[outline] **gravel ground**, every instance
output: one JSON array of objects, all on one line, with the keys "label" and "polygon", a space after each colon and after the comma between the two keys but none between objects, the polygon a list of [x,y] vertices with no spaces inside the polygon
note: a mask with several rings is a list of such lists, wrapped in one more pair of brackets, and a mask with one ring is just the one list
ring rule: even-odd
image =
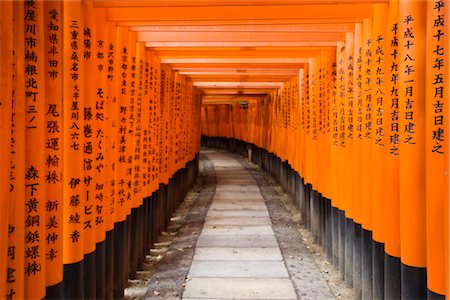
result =
[{"label": "gravel ground", "polygon": [[[167,231],[161,235],[159,242],[147,257],[142,271],[138,271],[138,279],[130,280],[125,292],[125,299],[181,299],[182,294],[194,253],[195,245],[202,229],[206,213],[214,196],[216,181],[213,163],[201,154],[200,159],[200,174],[196,184],[174,216]],[[352,292],[341,279],[339,272],[326,260],[323,252],[319,245],[313,243],[313,239],[309,231],[303,228],[300,215],[288,196],[270,175],[261,170],[258,166],[236,155],[231,156],[236,159],[249,171],[256,180],[264,197],[271,216],[274,231],[280,247],[287,268],[295,287],[299,299],[352,299]]]},{"label": "gravel ground", "polygon": [[[297,295],[299,299],[352,299],[352,289],[347,287],[341,277],[339,271],[335,269],[331,263],[325,258],[325,254],[320,246],[315,244],[311,232],[303,227],[300,213],[293,204],[288,194],[284,192],[280,185],[268,174],[251,162],[238,156],[234,156],[253,176],[257,182],[266,201],[272,221],[274,231],[277,239],[287,268],[293,282],[297,290]],[[320,274],[316,271],[320,269]]]},{"label": "gravel ground", "polygon": [[203,155],[200,155],[200,173],[197,181],[194,187],[188,194],[185,200],[177,210],[169,225],[168,232],[163,233],[160,239],[161,244],[166,245],[166,247],[153,251],[152,255],[147,255],[146,262],[142,271],[138,271],[138,279],[134,280],[129,280],[129,285],[125,290],[125,299],[180,299],[193,257],[196,242],[204,224],[205,217],[215,192],[216,181],[214,168],[212,162]]}]

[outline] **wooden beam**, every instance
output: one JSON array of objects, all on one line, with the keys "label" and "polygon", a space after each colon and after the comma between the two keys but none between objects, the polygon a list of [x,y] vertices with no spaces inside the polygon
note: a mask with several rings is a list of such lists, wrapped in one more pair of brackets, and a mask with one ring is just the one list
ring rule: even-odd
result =
[{"label": "wooden beam", "polygon": [[368,3],[388,3],[388,0],[248,0],[244,1],[240,0],[150,0],[128,0],[124,1],[106,0],[94,0],[94,7],[147,7],[170,6],[223,6],[230,5],[235,6],[246,5],[296,5],[303,4],[301,5],[310,4],[332,4],[349,3],[353,4]]},{"label": "wooden beam", "polygon": [[203,81],[213,82],[259,82],[263,81],[268,82],[273,82],[288,81],[294,76],[246,76],[248,77],[243,76],[239,77],[219,76],[198,76],[200,77],[194,76],[185,76],[193,82],[205,82]]},{"label": "wooden beam", "polygon": [[194,81],[193,86],[200,88],[206,88],[210,89],[215,88],[219,89],[223,88],[240,89],[263,89],[280,88],[283,86],[284,82],[195,82]]},{"label": "wooden beam", "polygon": [[363,23],[363,17],[345,18],[341,17],[333,18],[318,18],[284,19],[283,16],[277,16],[280,18],[274,19],[254,19],[254,18],[234,20],[213,19],[205,20],[139,20],[121,21],[117,22],[118,26],[134,27],[147,26],[216,26],[229,25],[233,26],[242,25],[282,25],[289,24],[287,25],[304,24],[331,24],[354,23]]},{"label": "wooden beam", "polygon": [[230,42],[204,41],[199,42],[197,41],[146,41],[145,44],[147,48],[178,47],[188,48],[189,47],[241,47],[239,48],[246,47],[334,47],[338,44],[334,41],[295,41],[291,42],[265,41],[234,41]]},{"label": "wooden beam", "polygon": [[[226,94],[234,94],[238,93],[235,89],[225,88],[227,89],[213,89],[203,88],[201,90],[204,96],[205,95]],[[260,88],[262,89],[239,89],[239,93],[239,94],[243,95],[248,94],[257,94],[255,93],[262,94],[266,94],[271,92],[275,89],[272,88],[268,89],[264,89]]]},{"label": "wooden beam", "polygon": [[266,20],[283,18],[284,19],[307,19],[314,18],[319,19],[352,18],[371,17],[373,13],[373,4],[331,4],[315,5],[311,4],[309,5],[269,5],[253,6],[249,5],[245,6],[205,6],[200,9],[196,7],[183,6],[163,7],[118,7],[106,8],[106,15],[107,21],[117,22],[138,21],[165,20],[247,20],[255,19]]},{"label": "wooden beam", "polygon": [[203,99],[208,99],[214,100],[212,99],[226,98],[230,98],[238,96],[242,98],[255,98],[267,96],[267,93],[263,93],[245,94],[223,94],[217,93],[219,94],[202,95]]},{"label": "wooden beam", "polygon": [[202,64],[226,64],[247,63],[251,63],[256,64],[260,63],[265,64],[263,63],[278,64],[302,64],[310,62],[308,58],[164,58],[166,59],[161,59],[161,63],[173,64],[184,63],[182,64],[188,63],[193,64],[191,63]]},{"label": "wooden beam", "polygon": [[203,68],[199,69],[191,68],[187,69],[183,68],[178,70],[179,74],[186,75],[241,75],[239,76],[245,75],[249,76],[264,75],[298,75],[298,69],[238,69],[216,68]]},{"label": "wooden beam", "polygon": [[206,68],[211,69],[217,68],[226,69],[238,69],[240,70],[251,69],[297,69],[306,67],[304,63],[289,63],[284,64],[272,63],[232,63],[224,64],[212,63],[208,64],[188,63],[176,63],[171,65],[173,69],[178,71],[186,69],[202,69]]},{"label": "wooden beam", "polygon": [[157,32],[161,31],[166,32],[354,32],[354,23],[329,24],[331,23],[311,24],[257,24],[235,25],[193,25],[155,26],[131,26],[130,31],[147,32]]},{"label": "wooden beam", "polygon": [[267,96],[267,94],[249,95],[242,95],[236,94],[234,95],[230,95],[218,96],[214,95],[208,96],[202,96],[202,100],[209,103],[209,102],[224,101],[234,101],[253,100],[257,100]]},{"label": "wooden beam", "polygon": [[231,105],[235,103],[236,101],[229,100],[225,100],[219,101],[221,100],[215,101],[209,101],[205,103],[204,104],[202,99],[202,105]]},{"label": "wooden beam", "polygon": [[285,46],[283,47],[229,47],[225,46],[223,47],[158,47],[147,50],[155,52],[160,51],[306,51],[304,50],[312,51],[312,50],[316,51],[329,50],[335,47],[316,46],[306,47]]},{"label": "wooden beam", "polygon": [[294,51],[288,50],[274,50],[270,51],[264,50],[258,51],[242,49],[243,50],[223,50],[225,49],[217,51],[205,50],[184,50],[180,51],[176,50],[155,51],[156,55],[162,59],[169,58],[266,58],[297,58],[314,57],[320,54],[320,50],[303,50],[299,49]]},{"label": "wooden beam", "polygon": [[337,32],[327,33],[329,32],[264,32],[222,32],[218,33],[214,32],[138,32],[137,37],[137,41],[146,42],[199,42],[256,42],[301,42],[330,42],[345,41],[345,33]]}]

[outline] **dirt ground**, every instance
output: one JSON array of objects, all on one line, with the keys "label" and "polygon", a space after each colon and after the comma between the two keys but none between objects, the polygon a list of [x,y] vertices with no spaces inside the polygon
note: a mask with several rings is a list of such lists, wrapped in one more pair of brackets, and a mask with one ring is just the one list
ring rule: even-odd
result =
[{"label": "dirt ground", "polygon": [[[242,165],[253,175],[257,182],[266,201],[271,217],[274,231],[280,247],[287,268],[293,282],[298,290],[297,293],[299,299],[327,299],[331,298],[340,299],[352,299],[352,289],[346,286],[340,274],[326,258],[323,250],[319,245],[315,243],[312,235],[310,231],[304,228],[302,224],[301,214],[292,202],[288,194],[284,192],[282,188],[272,177],[257,166],[245,159],[239,158]],[[323,294],[316,290],[316,287],[321,280],[325,280],[331,290],[332,295]],[[315,269],[313,265],[317,267],[321,273],[317,274],[313,272],[305,271],[305,269]]]},{"label": "dirt ground", "polygon": [[212,162],[202,155],[200,157],[200,170],[198,179],[194,187],[188,194],[172,218],[167,231],[163,232],[155,246],[147,256],[142,271],[138,271],[137,280],[129,280],[128,286],[125,290],[125,299],[181,299],[182,292],[185,284],[194,253],[195,245],[202,229],[207,211],[213,198],[215,191],[215,172]]},{"label": "dirt ground", "polygon": [[[178,209],[171,221],[168,230],[162,233],[159,241],[147,256],[142,270],[138,272],[138,279],[129,281],[129,285],[125,290],[125,299],[181,299],[182,294],[192,260],[196,243],[203,226],[204,220],[210,204],[214,196],[216,181],[213,163],[201,154],[200,165],[200,174],[195,186],[188,194],[184,202]],[[270,175],[261,170],[258,166],[233,154],[253,176],[256,180],[266,201],[272,220],[273,228],[281,250],[286,266],[297,291],[298,299],[352,299],[352,291],[342,280],[338,271],[326,259],[321,247],[313,243],[313,238],[309,231],[303,228],[300,215],[288,196]],[[325,281],[331,289],[331,293],[322,291],[315,288]],[[316,272],[316,266],[321,272]]]}]

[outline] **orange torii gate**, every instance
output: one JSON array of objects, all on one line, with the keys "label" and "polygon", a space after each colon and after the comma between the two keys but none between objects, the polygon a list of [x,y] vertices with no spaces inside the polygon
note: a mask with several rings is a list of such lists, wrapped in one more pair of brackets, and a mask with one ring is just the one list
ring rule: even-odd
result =
[{"label": "orange torii gate", "polygon": [[206,145],[216,143],[243,152],[252,147],[253,159],[281,180],[284,187],[294,195],[305,222],[354,292],[354,298],[401,298],[440,297],[449,294],[448,223],[448,84],[448,1],[364,0],[194,0],[62,1],[0,1],[0,142],[0,243],[0,294],[2,298],[121,298],[126,280],[133,275],[181,197],[176,187],[180,182],[189,187],[194,181],[185,174],[195,174],[201,134]]},{"label": "orange torii gate", "polygon": [[[320,61],[317,54],[303,74],[310,86],[306,98],[299,100],[308,107],[301,113],[306,134],[306,168],[298,168],[290,149],[303,144],[293,130],[286,136],[284,122],[290,121],[283,111],[285,94],[271,96],[276,123],[268,124],[265,132],[274,143],[262,144],[248,135],[242,140],[284,161],[308,183],[312,185],[312,194],[321,193],[326,198],[331,197],[332,205],[345,214],[344,223],[351,219],[363,227],[363,243],[360,249],[347,247],[348,237],[340,215],[333,227],[339,227],[332,242],[335,261],[349,284],[361,289],[363,298],[398,297],[414,298],[425,297],[426,286],[432,294],[445,294],[447,277],[445,253],[448,253],[445,209],[448,204],[448,181],[445,177],[447,167],[445,139],[440,130],[447,127],[442,121],[445,117],[445,105],[440,102],[445,92],[443,85],[448,72],[445,67],[446,54],[441,43],[445,42],[445,25],[440,20],[446,12],[444,2],[439,1],[417,4],[392,1],[388,4],[375,4],[371,16],[356,24],[353,32],[337,46],[335,86],[329,85],[333,92],[326,97],[322,91],[323,85],[317,82],[321,67],[314,67]],[[322,183],[320,167],[323,163],[325,146],[317,135],[322,120],[317,118],[317,111],[321,109],[323,101],[330,102],[330,133],[325,134],[331,138],[331,164],[327,165],[333,177],[327,180],[336,181],[330,195]],[[348,275],[349,257],[360,271],[363,280]],[[422,94],[429,83],[426,109]],[[425,72],[431,72],[429,82],[416,76],[425,76]],[[311,229],[319,235],[317,225],[311,220]],[[428,28],[427,35],[413,28]],[[260,107],[252,107],[261,111],[267,106],[261,102]],[[359,251],[366,251],[359,259],[356,255]],[[211,136],[223,136],[217,124],[219,131]],[[208,123],[203,123],[204,129],[209,128]],[[425,110],[428,124],[418,122],[425,122]],[[287,82],[283,89],[290,89]],[[235,134],[232,138],[243,139]],[[413,142],[414,136],[421,139]],[[353,265],[353,272],[359,272]],[[432,193],[427,198],[424,193]],[[320,81],[327,82],[323,76]],[[424,137],[428,138],[426,147]],[[257,162],[264,159],[256,157]],[[314,200],[309,205],[316,205]]]},{"label": "orange torii gate", "polygon": [[[136,33],[106,20],[104,8],[95,8],[91,1],[3,1],[1,5],[1,50],[2,54],[1,136],[3,142],[1,160],[1,221],[0,264],[1,274],[0,293],[4,299],[71,298],[121,298],[128,278],[133,275],[172,212],[195,178],[200,131],[199,124],[200,106],[191,82],[166,66],[163,82],[160,76],[161,63],[151,52],[146,51],[144,43],[136,41]],[[181,148],[168,152],[157,143],[165,145],[175,140]],[[160,87],[167,84],[166,101],[160,98]],[[158,125],[163,122],[174,125],[167,131]],[[154,170],[165,169],[164,178]],[[161,136],[166,132],[170,132],[170,138]],[[155,232],[148,237],[149,230]]]}]

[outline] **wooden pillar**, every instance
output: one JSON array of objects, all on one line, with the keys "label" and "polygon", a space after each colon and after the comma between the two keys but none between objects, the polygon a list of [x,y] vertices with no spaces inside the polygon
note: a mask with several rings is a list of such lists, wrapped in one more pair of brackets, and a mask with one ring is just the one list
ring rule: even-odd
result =
[{"label": "wooden pillar", "polygon": [[337,132],[336,157],[336,166],[337,168],[335,172],[336,179],[336,196],[335,194],[337,205],[337,233],[338,239],[337,243],[339,260],[339,270],[343,280],[345,277],[345,263],[346,259],[345,254],[345,212],[347,209],[346,186],[345,177],[345,171],[348,167],[345,157],[346,150],[346,125],[347,121],[346,116],[346,98],[347,94],[346,89],[347,58],[346,45],[345,41],[338,42],[337,51],[337,84],[336,97],[337,99],[335,108]]},{"label": "wooden pillar", "polygon": [[344,108],[345,128],[344,132],[345,136],[345,146],[344,153],[345,157],[344,180],[344,186],[343,184],[345,203],[346,201],[345,210],[345,266],[344,277],[345,281],[348,286],[353,286],[353,239],[354,235],[353,214],[353,201],[354,203],[353,194],[353,167],[354,163],[353,159],[354,155],[353,151],[354,129],[353,121],[354,115],[354,42],[355,38],[354,33],[346,33],[345,60],[345,95]]},{"label": "wooden pillar", "polygon": [[385,162],[388,155],[386,141],[386,133],[388,129],[388,117],[384,110],[386,98],[386,66],[385,62],[386,54],[386,50],[387,28],[385,19],[388,14],[388,4],[374,4],[373,29],[373,68],[372,109],[371,113],[372,125],[372,158],[373,162],[372,169],[373,173],[372,182],[372,216],[373,220],[372,251],[372,275],[373,295],[374,299],[380,299],[384,297],[384,264],[385,206],[383,200],[385,196],[384,189]]},{"label": "wooden pillar", "polygon": [[95,169],[96,159],[96,145],[98,136],[96,130],[96,116],[97,88],[96,79],[92,78],[92,74],[96,74],[97,63],[96,56],[96,25],[95,14],[92,2],[88,1],[83,1],[83,8],[84,26],[82,32],[82,55],[85,67],[81,80],[84,80],[85,93],[84,94],[84,109],[82,113],[84,124],[82,131],[84,140],[83,145],[83,186],[86,197],[83,209],[84,218],[83,223],[83,227],[85,235],[84,244],[84,280],[85,298],[92,299],[96,297],[96,264],[95,260],[96,240],[95,226],[96,214],[96,202],[95,198],[96,190],[96,180],[97,170]]},{"label": "wooden pillar", "polygon": [[402,298],[426,298],[426,216],[425,155],[425,111],[426,53],[425,55],[426,1],[409,1],[399,0],[399,129],[400,133],[399,150],[400,154],[399,165],[400,169],[399,178],[401,252]]},{"label": "wooden pillar", "polygon": [[25,220],[24,216],[25,192],[25,145],[26,109],[24,87],[25,89],[24,66],[23,59],[18,59],[24,57],[24,8],[23,3],[14,3],[10,1],[5,1],[0,4],[1,14],[0,52],[3,58],[0,64],[0,140],[2,144],[0,158],[0,206],[2,217],[0,224],[0,269],[2,273],[0,277],[0,297],[7,299],[24,298],[24,229]]},{"label": "wooden pillar", "polygon": [[27,143],[25,149],[25,225],[25,283],[24,292],[25,298],[41,298],[45,296],[45,234],[45,223],[46,215],[45,211],[46,193],[46,184],[47,176],[45,163],[46,128],[45,115],[45,83],[44,50],[45,46],[44,33],[44,11],[43,2],[29,1],[24,4],[25,46],[25,53],[35,57],[25,62],[25,87],[26,117],[26,127],[25,134]]},{"label": "wooden pillar", "polygon": [[354,229],[353,236],[353,298],[358,299],[362,298],[362,224],[363,220],[362,213],[362,202],[363,200],[361,176],[362,173],[361,156],[363,133],[363,73],[363,45],[362,24],[358,22],[355,26],[354,53],[354,85],[353,89],[354,95],[354,113],[353,122],[354,130],[353,153],[353,176],[352,180],[353,186],[353,202],[352,200]]},{"label": "wooden pillar", "polygon": [[399,113],[399,64],[400,60],[399,55],[399,39],[398,0],[390,0],[389,5],[388,30],[386,44],[386,93],[384,109],[387,117],[386,121],[389,129],[385,132],[386,136],[386,141],[389,153],[385,161],[385,173],[383,185],[385,190],[385,225],[385,298],[401,298],[400,251],[400,213],[399,190],[399,144],[400,140]]},{"label": "wooden pillar", "polygon": [[64,113],[63,132],[63,141],[64,153],[62,161],[64,167],[63,174],[63,216],[64,220],[63,239],[64,285],[64,293],[66,297],[84,298],[84,270],[83,266],[84,252],[84,209],[86,196],[84,192],[83,149],[84,142],[83,133],[84,122],[83,118],[84,110],[84,66],[82,49],[83,41],[83,24],[82,5],[80,1],[71,1],[63,3],[63,80],[63,109]]},{"label": "wooden pillar", "polygon": [[64,184],[62,176],[63,172],[63,122],[63,117],[64,113],[63,106],[63,62],[62,58],[63,54],[63,22],[62,1],[44,2],[45,45],[46,49],[45,56],[45,107],[46,129],[46,144],[45,161],[47,169],[46,174],[46,199],[45,203],[46,211],[46,219],[45,217],[46,231],[45,239],[46,247],[46,266],[49,272],[46,272],[47,298],[54,299],[63,297],[63,229],[65,225],[65,221],[63,217],[63,194]]},{"label": "wooden pillar", "polygon": [[372,192],[373,176],[372,139],[373,141],[372,130],[373,123],[372,116],[372,109],[373,105],[372,92],[374,85],[374,55],[373,50],[374,38],[372,32],[372,19],[366,17],[363,22],[362,61],[362,118],[363,116],[362,127],[361,164],[362,206],[362,243],[362,295],[363,299],[369,299],[373,297],[372,278],[372,243],[373,215],[372,205],[373,197]]},{"label": "wooden pillar", "polygon": [[117,229],[115,225],[116,215],[116,204],[118,197],[117,173],[118,137],[117,133],[118,129],[118,123],[117,119],[118,115],[117,83],[118,77],[116,73],[117,64],[116,56],[118,56],[116,38],[117,32],[115,23],[107,22],[106,27],[105,51],[106,61],[105,65],[107,81],[105,86],[106,100],[106,109],[105,113],[108,117],[106,121],[106,133],[105,163],[108,171],[107,174],[106,190],[108,195],[108,200],[105,204],[105,228],[106,234],[105,257],[105,298],[109,299],[114,297],[114,281],[115,259],[115,242]]},{"label": "wooden pillar", "polygon": [[449,202],[448,193],[448,183],[446,179],[448,175],[448,137],[445,133],[448,122],[448,82],[449,75],[448,58],[448,47],[449,24],[444,20],[448,19],[448,1],[427,1],[426,36],[426,101],[425,108],[426,114],[425,135],[426,143],[425,147],[426,159],[426,220],[427,286],[430,298],[443,298],[446,293],[445,282],[446,275],[445,270],[445,202]]}]

